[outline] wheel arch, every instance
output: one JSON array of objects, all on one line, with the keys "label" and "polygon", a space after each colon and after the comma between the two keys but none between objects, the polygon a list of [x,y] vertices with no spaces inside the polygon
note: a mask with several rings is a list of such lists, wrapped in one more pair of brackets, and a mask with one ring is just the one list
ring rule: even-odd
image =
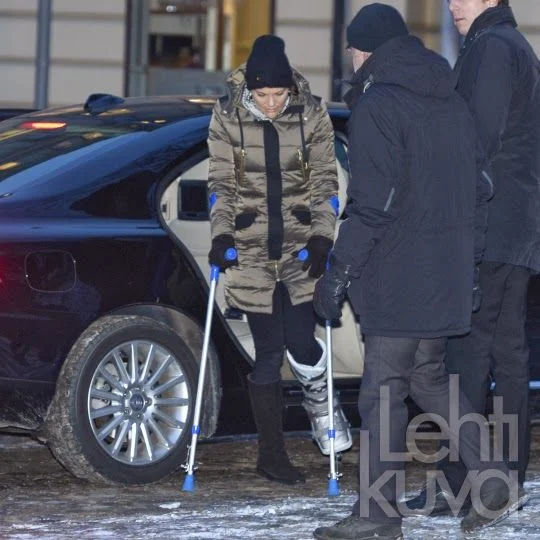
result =
[{"label": "wheel arch", "polygon": [[[92,324],[75,343],[65,364],[52,402],[49,408],[42,438],[58,461],[74,475],[92,482],[104,483],[139,484],[154,482],[178,470],[184,459],[191,432],[192,415],[183,418],[184,434],[170,446],[166,444],[169,453],[152,463],[143,463],[137,475],[126,461],[116,462],[116,458],[111,458],[110,452],[103,449],[91,427],[86,421],[89,384],[95,375],[95,370],[106,352],[120,340],[156,339],[175,355],[181,365],[185,376],[174,379],[191,386],[191,401],[194,406],[197,381],[197,362],[195,353],[183,337],[167,324],[148,316],[137,314],[116,313],[102,317]],[[122,434],[118,440],[122,443],[125,438]],[[105,412],[109,416],[118,410]],[[165,353],[164,358],[171,357]]]}]

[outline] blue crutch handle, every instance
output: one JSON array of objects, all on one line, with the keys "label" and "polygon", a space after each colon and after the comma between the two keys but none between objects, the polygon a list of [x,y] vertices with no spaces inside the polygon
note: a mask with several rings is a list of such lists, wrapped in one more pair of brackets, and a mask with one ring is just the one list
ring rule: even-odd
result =
[{"label": "blue crutch handle", "polygon": [[302,248],[304,249],[300,250],[297,257],[299,261],[303,262],[307,260],[309,256],[309,252],[306,248]]},{"label": "blue crutch handle", "polygon": [[[234,248],[228,248],[225,253],[225,259],[229,261],[231,261],[237,259],[237,250]],[[220,267],[216,265],[212,265],[211,267],[211,271],[210,280],[212,281],[216,281],[219,279]]]}]

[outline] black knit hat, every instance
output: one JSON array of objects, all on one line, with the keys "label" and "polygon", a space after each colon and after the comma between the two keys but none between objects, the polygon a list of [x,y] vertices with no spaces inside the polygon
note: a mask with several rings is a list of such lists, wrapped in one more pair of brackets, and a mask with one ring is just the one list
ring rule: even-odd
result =
[{"label": "black knit hat", "polygon": [[293,85],[292,69],[285,53],[285,43],[281,38],[271,35],[264,35],[259,37],[255,40],[246,64],[245,80],[248,89],[252,89],[269,87],[278,88],[278,87],[287,88]]},{"label": "black knit hat", "polygon": [[396,37],[408,34],[408,29],[400,13],[394,8],[388,5],[377,3],[373,3],[362,8],[356,15],[348,26],[346,31],[347,35],[348,46],[366,52],[372,52],[387,41]]}]

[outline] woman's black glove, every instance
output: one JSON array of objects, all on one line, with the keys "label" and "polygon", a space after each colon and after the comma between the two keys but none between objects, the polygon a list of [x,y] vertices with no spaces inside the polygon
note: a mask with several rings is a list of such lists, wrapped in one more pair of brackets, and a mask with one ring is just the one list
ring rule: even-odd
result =
[{"label": "woman's black glove", "polygon": [[475,266],[473,277],[472,300],[472,312],[475,313],[479,311],[481,306],[482,300],[482,292],[480,284],[480,270],[478,266]]},{"label": "woman's black glove", "polygon": [[350,282],[351,267],[348,265],[342,265],[335,257],[331,257],[330,267],[316,284],[313,299],[313,306],[316,313],[322,318],[326,320],[333,320],[341,318],[342,312],[341,307],[346,295]]},{"label": "woman's black glove", "polygon": [[228,234],[223,234],[215,237],[212,241],[212,245],[208,257],[210,265],[214,265],[219,267],[223,271],[233,266],[237,266],[238,262],[237,258],[230,260],[226,259],[225,256],[227,249],[231,248],[235,248],[234,238]]},{"label": "woman's black glove", "polygon": [[[304,248],[308,253],[308,257],[304,262],[302,268],[305,272],[309,269],[308,275],[314,278],[318,278],[323,275],[326,268],[329,253],[333,246],[333,241],[325,237],[318,235],[313,235],[308,241]],[[299,252],[295,252],[295,257],[297,257]]]}]

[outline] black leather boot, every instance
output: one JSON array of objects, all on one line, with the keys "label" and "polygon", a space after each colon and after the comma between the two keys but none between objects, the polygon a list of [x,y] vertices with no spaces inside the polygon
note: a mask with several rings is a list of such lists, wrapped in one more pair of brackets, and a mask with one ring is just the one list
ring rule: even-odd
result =
[{"label": "black leather boot", "polygon": [[305,483],[305,476],[295,467],[291,463],[286,452],[283,433],[282,410],[282,392],[280,382],[268,384],[255,384],[248,377],[248,385],[253,415],[258,430],[258,449],[257,472],[268,479],[279,483],[290,484]]}]

